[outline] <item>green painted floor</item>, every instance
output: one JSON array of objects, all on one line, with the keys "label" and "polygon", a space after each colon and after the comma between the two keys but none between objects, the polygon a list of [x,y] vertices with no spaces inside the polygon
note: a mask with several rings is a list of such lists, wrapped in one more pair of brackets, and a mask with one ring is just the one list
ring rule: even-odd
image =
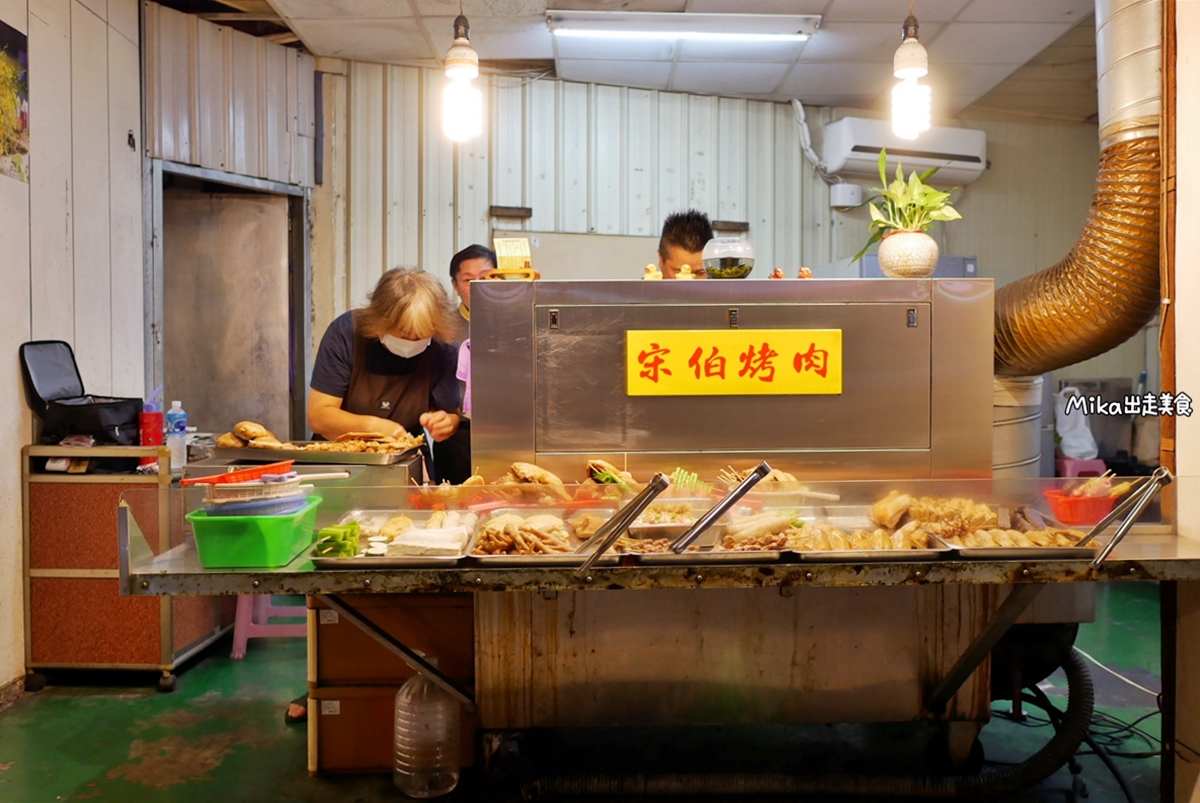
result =
[{"label": "green painted floor", "polygon": [[[305,644],[300,638],[252,641],[246,660],[230,661],[225,640],[180,675],[178,690],[170,695],[135,686],[52,686],[39,693],[25,695],[0,715],[0,803],[46,803],[68,800],[133,801],[140,803],[247,803],[251,801],[369,803],[399,799],[388,776],[309,777],[306,770],[306,730],[283,722],[285,704],[305,686]],[[1096,624],[1082,625],[1076,645],[1122,675],[1155,692],[1160,688],[1158,589],[1154,584],[1119,583],[1100,587]],[[1132,753],[1157,751],[1160,719],[1152,696],[1093,666],[1098,712],[1125,724],[1152,713],[1140,726],[1148,738],[1115,732],[1120,725],[1097,725],[1096,732],[1112,749]],[[1030,707],[1031,720],[1020,725],[996,716],[981,735],[989,770],[1020,761],[1038,750],[1052,734]],[[1159,758],[1116,759],[1140,803],[1158,801]],[[894,746],[858,733],[849,737],[838,731],[851,765],[871,772]],[[1079,758],[1092,803],[1125,800],[1110,774],[1093,755]],[[1067,800],[1072,777],[1065,768],[1037,787],[1010,799],[1032,803]],[[622,753],[593,747],[584,764],[593,771],[627,769],[606,765],[605,757]],[[808,734],[767,735],[768,741],[799,751],[817,728]],[[482,792],[477,779],[468,779],[453,799],[495,799],[499,796]],[[1066,682],[1054,675],[1042,687],[1061,708]],[[712,747],[696,746],[695,751],[707,768],[714,757]]]}]

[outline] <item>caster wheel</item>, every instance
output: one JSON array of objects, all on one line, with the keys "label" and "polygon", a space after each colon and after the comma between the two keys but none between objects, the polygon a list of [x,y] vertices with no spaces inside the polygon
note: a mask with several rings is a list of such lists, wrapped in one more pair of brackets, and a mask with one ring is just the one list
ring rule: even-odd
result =
[{"label": "caster wheel", "polygon": [[177,685],[177,677],[173,674],[167,674],[160,678],[157,685],[158,692],[166,693],[175,692]]},{"label": "caster wheel", "polygon": [[43,690],[47,684],[47,679],[45,675],[38,673],[30,673],[25,677],[24,688],[26,692],[37,692]]}]

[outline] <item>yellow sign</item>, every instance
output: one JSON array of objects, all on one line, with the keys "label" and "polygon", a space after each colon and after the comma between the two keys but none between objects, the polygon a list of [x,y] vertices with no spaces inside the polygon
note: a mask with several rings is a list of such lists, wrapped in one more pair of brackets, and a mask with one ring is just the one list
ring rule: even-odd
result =
[{"label": "yellow sign", "polygon": [[627,394],[633,396],[773,395],[842,394],[842,331],[834,329],[764,329],[760,330],[630,330],[626,332]]}]

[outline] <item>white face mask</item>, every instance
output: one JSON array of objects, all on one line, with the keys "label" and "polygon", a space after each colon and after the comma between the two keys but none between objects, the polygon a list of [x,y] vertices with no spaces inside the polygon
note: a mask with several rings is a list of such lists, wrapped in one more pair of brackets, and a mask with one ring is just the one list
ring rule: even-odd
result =
[{"label": "white face mask", "polygon": [[420,340],[408,340],[384,334],[380,339],[383,345],[392,353],[403,358],[412,358],[424,352],[431,343],[431,338]]}]

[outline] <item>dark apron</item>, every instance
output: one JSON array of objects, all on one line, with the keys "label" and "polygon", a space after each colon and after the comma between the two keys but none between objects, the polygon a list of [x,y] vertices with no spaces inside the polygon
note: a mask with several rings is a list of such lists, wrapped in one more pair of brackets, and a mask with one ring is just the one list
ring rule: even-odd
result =
[{"label": "dark apron", "polygon": [[[423,433],[419,420],[420,416],[431,409],[432,374],[435,361],[435,350],[431,348],[416,357],[416,368],[412,374],[394,375],[374,373],[367,367],[367,347],[369,340],[360,335],[355,320],[354,343],[354,360],[349,387],[340,408],[358,415],[370,415],[394,421],[416,436]],[[435,483],[447,480],[458,485],[471,475],[469,428],[460,424],[460,431],[443,443],[427,444],[423,449],[430,476]]]},{"label": "dark apron", "polygon": [[419,417],[430,410],[430,396],[434,353],[428,349],[416,358],[416,368],[411,374],[393,375],[374,373],[367,368],[367,350],[368,340],[359,333],[355,314],[354,341],[354,361],[348,389],[340,408],[356,415],[369,415],[394,421],[414,435],[422,433]]}]

